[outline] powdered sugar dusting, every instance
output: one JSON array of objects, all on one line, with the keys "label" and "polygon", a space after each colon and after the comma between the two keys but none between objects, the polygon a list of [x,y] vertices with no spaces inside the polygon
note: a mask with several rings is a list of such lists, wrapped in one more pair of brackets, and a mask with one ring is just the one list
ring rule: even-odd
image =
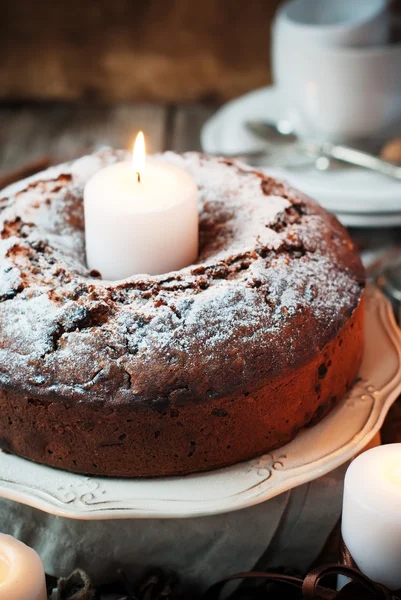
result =
[{"label": "powdered sugar dusting", "polygon": [[[363,279],[362,268],[351,243],[341,226],[313,203],[285,185],[239,165],[193,153],[181,156],[171,153],[153,157],[188,170],[198,184],[201,246],[198,263],[180,271],[153,277],[144,275],[113,283],[102,281],[88,271],[84,258],[83,188],[88,178],[101,167],[126,158],[125,153],[107,150],[49,170],[1,192],[0,292],[0,382],[43,393],[56,390],[61,397],[89,397],[97,401],[111,399],[168,397],[193,398],[198,394],[216,395],[259,385],[259,380],[276,374],[282,369],[305,362],[339,330],[359,301]],[[315,324],[312,341],[304,338],[311,322]],[[200,370],[205,381],[194,383]]]},{"label": "powdered sugar dusting", "polygon": [[[195,153],[183,156],[172,153],[168,153],[156,158],[162,161],[167,159],[178,167],[185,168],[199,184],[200,214],[207,216],[210,208],[214,219],[219,212],[219,203],[221,207],[220,219],[223,223],[225,234],[230,231],[231,237],[224,239],[222,251],[213,254],[212,261],[223,259],[227,254],[246,252],[254,249],[256,242],[274,249],[280,244],[280,237],[268,226],[291,204],[287,199],[273,194],[269,195],[264,194],[260,184],[260,179],[256,177],[252,171],[242,170],[240,176],[235,169],[217,160],[201,159]],[[229,196],[230,202],[226,203]]]}]

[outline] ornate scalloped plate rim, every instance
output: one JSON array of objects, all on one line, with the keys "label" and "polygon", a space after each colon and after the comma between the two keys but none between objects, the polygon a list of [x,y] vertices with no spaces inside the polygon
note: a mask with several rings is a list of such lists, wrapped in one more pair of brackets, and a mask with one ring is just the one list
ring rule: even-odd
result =
[{"label": "ornate scalloped plate rim", "polygon": [[[395,372],[379,390],[366,375],[355,384],[339,407],[337,417],[345,418],[350,411],[355,410],[355,403],[362,401],[368,407],[366,417],[360,427],[351,433],[350,438],[326,454],[308,458],[312,445],[330,424],[330,415],[306,434],[301,434],[288,445],[269,454],[226,469],[183,477],[176,477],[153,480],[127,480],[87,477],[53,469],[32,463],[16,456],[0,453],[0,496],[34,507],[54,515],[85,520],[99,520],[120,518],[184,518],[224,513],[257,504],[297,486],[322,476],[349,460],[364,448],[379,430],[390,407],[401,392],[401,337],[389,303],[377,288],[369,287],[367,293],[367,327],[381,326],[387,353],[382,360],[397,359]],[[300,449],[304,457],[297,466],[285,468],[285,462],[294,452],[298,458]],[[220,491],[220,497],[202,498],[202,492],[207,488]],[[229,489],[233,481],[237,485],[237,489]],[[146,488],[145,496],[137,493]],[[366,347],[365,353],[372,352],[372,348]]]}]

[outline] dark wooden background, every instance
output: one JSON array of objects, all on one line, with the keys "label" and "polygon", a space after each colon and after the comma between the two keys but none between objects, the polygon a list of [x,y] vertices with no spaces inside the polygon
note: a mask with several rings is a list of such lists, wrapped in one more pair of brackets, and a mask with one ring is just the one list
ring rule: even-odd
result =
[{"label": "dark wooden background", "polygon": [[202,101],[220,102],[270,82],[269,52],[271,22],[279,0],[0,0],[0,100],[35,100],[146,101],[167,103]]}]

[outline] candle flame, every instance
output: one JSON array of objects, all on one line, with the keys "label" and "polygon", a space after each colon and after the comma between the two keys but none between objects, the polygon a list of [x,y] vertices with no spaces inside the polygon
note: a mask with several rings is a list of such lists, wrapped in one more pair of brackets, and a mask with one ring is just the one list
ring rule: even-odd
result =
[{"label": "candle flame", "polygon": [[140,182],[141,176],[144,170],[146,161],[146,157],[145,144],[144,136],[141,130],[137,135],[134,146],[133,150],[132,165],[134,169],[138,176],[138,182]]}]

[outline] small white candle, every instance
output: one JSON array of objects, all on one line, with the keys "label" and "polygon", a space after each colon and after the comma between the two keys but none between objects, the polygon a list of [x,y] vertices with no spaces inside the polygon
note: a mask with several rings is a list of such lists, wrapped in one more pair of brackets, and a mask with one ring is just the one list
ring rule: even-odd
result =
[{"label": "small white candle", "polygon": [[345,477],[342,522],[342,535],[344,541],[360,570],[373,580],[395,590],[401,588],[401,444],[391,444],[373,448],[362,454],[353,461],[348,469]]},{"label": "small white candle", "polygon": [[135,144],[133,161],[120,162],[100,170],[86,183],[84,195],[85,229],[87,263],[89,268],[99,271],[104,279],[113,280],[126,278],[136,274],[160,274],[180,269],[193,263],[198,256],[198,222],[197,185],[187,172],[172,165],[145,160],[144,135],[140,133]]},{"label": "small white candle", "polygon": [[46,591],[44,568],[42,563],[38,555],[35,551],[16,539],[8,535],[0,534],[0,598],[10,600],[46,600],[47,596]]}]

